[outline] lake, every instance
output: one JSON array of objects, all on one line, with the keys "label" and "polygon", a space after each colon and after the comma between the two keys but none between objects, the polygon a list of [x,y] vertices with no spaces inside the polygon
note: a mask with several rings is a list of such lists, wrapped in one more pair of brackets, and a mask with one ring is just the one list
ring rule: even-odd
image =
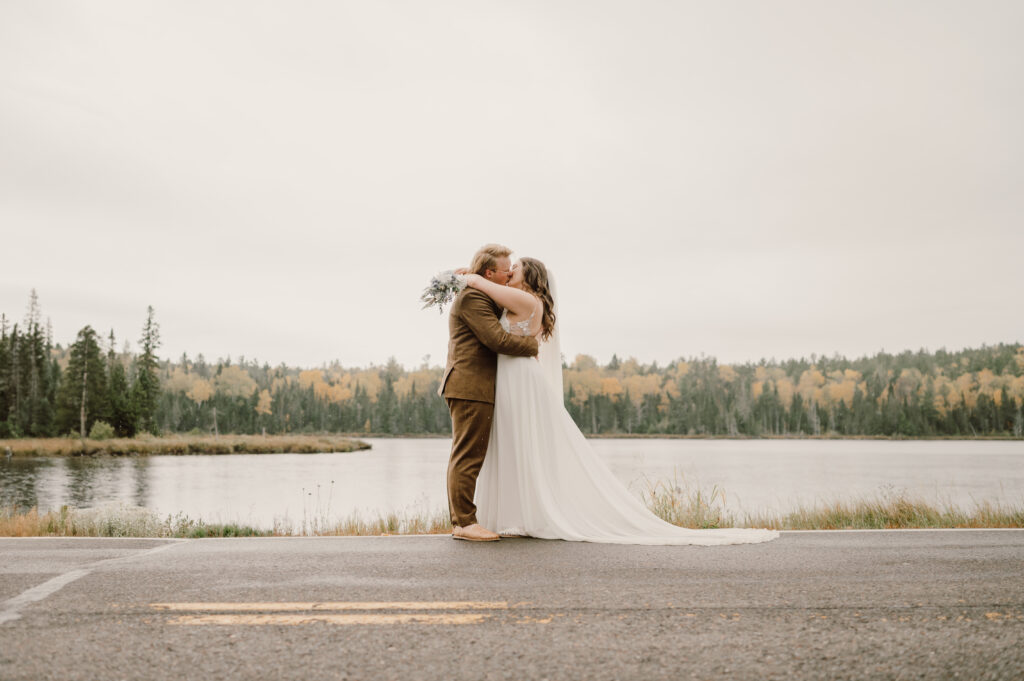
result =
[{"label": "lake", "polygon": [[[66,504],[81,508],[111,502],[148,507],[164,515],[181,513],[210,522],[237,522],[269,529],[277,518],[298,525],[305,517],[335,519],[357,513],[370,517],[387,511],[414,512],[446,508],[445,475],[450,439],[369,439],[372,450],[331,454],[225,455],[0,459],[0,504],[47,510]],[[692,486],[723,488],[728,508],[739,511],[788,510],[802,503],[867,496],[900,490],[933,501],[948,501],[969,507],[975,499],[1024,504],[1024,441],[739,440],[599,439],[588,441],[623,483],[639,494],[647,481],[679,479]]]}]

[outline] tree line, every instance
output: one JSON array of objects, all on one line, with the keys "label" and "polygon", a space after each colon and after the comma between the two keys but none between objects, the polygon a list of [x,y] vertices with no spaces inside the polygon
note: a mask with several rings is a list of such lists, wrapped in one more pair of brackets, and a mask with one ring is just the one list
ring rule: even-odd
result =
[{"label": "tree line", "polygon": [[[425,364],[408,370],[393,359],[382,365],[349,369],[336,362],[310,370],[230,358],[207,362],[202,355],[171,360],[158,358],[159,327],[149,307],[135,353],[127,345],[118,352],[113,332],[103,339],[90,325],[83,328],[67,348],[53,342],[49,323],[43,326],[37,296],[33,290],[24,322],[13,325],[0,314],[0,437],[38,437],[62,435],[131,437],[138,432],[286,433],[323,432],[398,434],[447,434],[452,429],[445,401],[436,395],[443,369]],[[625,434],[733,436],[1024,436],[1024,345],[1001,344],[957,351],[883,353],[856,359],[835,356],[721,365],[712,357],[680,359],[663,366],[614,357],[604,366],[585,354],[563,364],[566,409],[584,432],[592,434]]]},{"label": "tree line", "polygon": [[43,325],[37,293],[32,290],[23,324],[11,323],[5,314],[0,314],[0,438],[45,437],[75,432],[81,437],[89,435],[131,437],[141,430],[158,431],[156,415],[161,388],[160,365],[156,352],[161,342],[153,308],[149,307],[136,354],[115,351],[115,337],[111,330],[105,350],[97,332],[88,324],[78,332],[75,342],[66,349],[52,342],[52,324]]}]

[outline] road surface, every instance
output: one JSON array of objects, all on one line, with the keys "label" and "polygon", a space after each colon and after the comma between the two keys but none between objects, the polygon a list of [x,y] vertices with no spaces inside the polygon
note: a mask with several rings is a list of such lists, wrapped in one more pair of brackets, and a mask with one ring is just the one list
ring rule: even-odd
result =
[{"label": "road surface", "polygon": [[443,537],[320,538],[247,538],[183,540],[25,538],[0,540],[0,680],[201,679],[773,679],[1024,679],[1024,530],[959,531],[791,532],[767,544],[718,547],[617,546],[523,539],[476,545]]}]

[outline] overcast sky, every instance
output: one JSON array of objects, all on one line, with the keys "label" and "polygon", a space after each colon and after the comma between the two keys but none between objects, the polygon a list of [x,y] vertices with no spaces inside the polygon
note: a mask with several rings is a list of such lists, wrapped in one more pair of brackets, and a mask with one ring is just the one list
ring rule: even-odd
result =
[{"label": "overcast sky", "polygon": [[1024,2],[1003,2],[738,2],[566,1],[148,2],[0,0],[0,311],[20,321],[33,286],[59,343],[69,343],[84,324],[137,341],[148,304],[154,306],[168,356],[240,357],[301,366],[383,363],[392,355],[405,364],[444,364],[447,319],[419,308],[418,295],[433,272],[467,263],[478,245],[496,241],[544,261],[557,273],[562,301],[563,353],[659,361],[703,353],[728,361],[966,346],[1024,340],[1021,275],[1024,228]]}]

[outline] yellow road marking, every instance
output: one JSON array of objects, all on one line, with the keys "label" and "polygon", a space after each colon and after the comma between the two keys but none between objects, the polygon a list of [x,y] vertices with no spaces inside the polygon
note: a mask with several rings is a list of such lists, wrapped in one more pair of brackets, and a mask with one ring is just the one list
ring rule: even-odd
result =
[{"label": "yellow road marking", "polygon": [[461,602],[254,602],[250,603],[240,602],[207,602],[157,603],[149,604],[153,609],[164,610],[193,612],[200,611],[259,612],[306,611],[355,611],[378,610],[487,610],[508,609],[508,602],[475,602],[463,601]]},{"label": "yellow road marking", "polygon": [[488,614],[474,613],[419,614],[408,613],[398,614],[345,614],[327,613],[325,614],[230,614],[184,615],[170,621],[170,624],[187,625],[296,625],[320,622],[341,625],[383,625],[417,623],[428,624],[470,624],[479,623],[489,618]]}]

